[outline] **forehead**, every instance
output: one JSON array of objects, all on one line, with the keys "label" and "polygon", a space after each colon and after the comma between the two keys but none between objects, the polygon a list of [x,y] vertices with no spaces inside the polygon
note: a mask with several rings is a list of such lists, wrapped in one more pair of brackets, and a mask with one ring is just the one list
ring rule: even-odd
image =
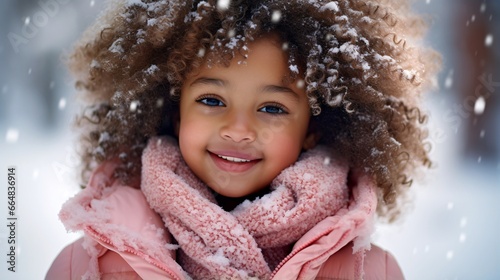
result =
[{"label": "forehead", "polygon": [[[187,79],[202,75],[211,74],[222,75],[239,73],[254,76],[258,76],[275,80],[278,79],[286,83],[291,81],[290,77],[292,73],[298,74],[298,67],[295,65],[289,65],[289,54],[287,50],[283,48],[283,43],[277,34],[270,33],[262,36],[250,42],[244,42],[239,49],[217,48],[209,52],[199,67],[196,68],[188,74]],[[229,50],[231,55],[227,55]],[[224,56],[227,60],[223,61]]]}]

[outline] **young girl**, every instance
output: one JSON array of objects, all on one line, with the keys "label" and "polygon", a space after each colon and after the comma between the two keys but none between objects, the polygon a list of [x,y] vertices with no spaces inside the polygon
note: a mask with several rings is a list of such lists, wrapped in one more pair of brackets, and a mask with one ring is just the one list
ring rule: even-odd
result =
[{"label": "young girl", "polygon": [[84,237],[65,248],[55,260],[46,279],[330,279],[403,279],[403,274],[391,254],[369,243],[376,214],[391,220],[397,216],[402,196],[410,184],[413,171],[430,163],[424,142],[426,135],[417,99],[434,74],[436,54],[418,45],[424,24],[421,18],[410,13],[408,1],[279,1],[177,1],[115,1],[94,27],[89,30],[71,56],[71,66],[90,103],[78,121],[82,129],[83,178],[88,181],[85,188],[62,207],[60,218],[69,230],[84,230]]}]

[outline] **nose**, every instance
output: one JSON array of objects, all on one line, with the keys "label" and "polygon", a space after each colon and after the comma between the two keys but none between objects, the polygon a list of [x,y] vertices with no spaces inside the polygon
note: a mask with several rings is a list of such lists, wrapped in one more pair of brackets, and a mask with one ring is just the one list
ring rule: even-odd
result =
[{"label": "nose", "polygon": [[248,114],[240,112],[233,112],[225,115],[225,121],[223,125],[220,130],[220,135],[223,139],[230,140],[238,143],[241,142],[251,142],[255,141],[256,137],[256,133],[254,121],[252,119]]}]

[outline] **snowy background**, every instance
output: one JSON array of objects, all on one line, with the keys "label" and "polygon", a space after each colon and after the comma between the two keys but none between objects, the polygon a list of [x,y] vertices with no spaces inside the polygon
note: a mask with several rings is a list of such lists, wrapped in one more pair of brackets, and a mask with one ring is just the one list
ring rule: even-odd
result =
[{"label": "snowy background", "polygon": [[[423,181],[412,187],[415,201],[402,221],[390,226],[380,226],[374,237],[374,242],[389,250],[395,255],[408,279],[500,279],[500,41],[500,1],[450,0],[416,0],[414,5],[416,9],[428,15],[431,24],[427,42],[443,54],[443,70],[439,78],[440,91],[429,94],[427,100],[431,131],[432,153],[436,166]],[[78,238],[77,234],[68,234],[56,216],[63,202],[78,191],[74,173],[78,160],[74,152],[74,137],[70,125],[78,106],[71,81],[60,58],[82,32],[97,16],[103,5],[100,0],[1,0],[0,5],[0,187],[0,217],[3,221],[0,227],[0,279],[42,279],[54,258],[65,245]],[[17,255],[16,274],[7,270],[7,195],[6,188],[8,166],[17,167]]]}]

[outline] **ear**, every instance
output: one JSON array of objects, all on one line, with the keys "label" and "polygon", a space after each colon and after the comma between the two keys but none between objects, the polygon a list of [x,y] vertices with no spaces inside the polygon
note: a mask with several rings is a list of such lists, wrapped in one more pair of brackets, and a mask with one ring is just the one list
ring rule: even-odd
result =
[{"label": "ear", "polygon": [[319,131],[317,122],[315,118],[311,118],[310,123],[309,121],[308,131],[303,143],[302,147],[304,150],[308,150],[314,148],[317,144],[319,141],[321,137],[321,135]]}]

